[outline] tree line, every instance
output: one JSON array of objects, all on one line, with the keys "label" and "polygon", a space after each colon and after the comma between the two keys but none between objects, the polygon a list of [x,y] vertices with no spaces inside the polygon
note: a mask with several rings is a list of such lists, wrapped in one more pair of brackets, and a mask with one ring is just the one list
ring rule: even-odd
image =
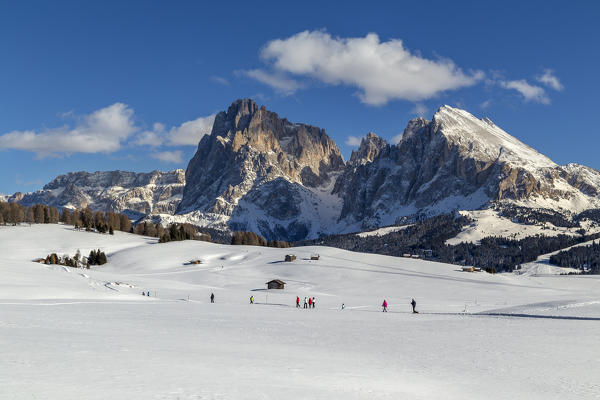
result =
[{"label": "tree line", "polygon": [[447,246],[446,241],[460,233],[464,226],[471,223],[470,219],[459,214],[445,214],[426,219],[404,229],[384,235],[361,237],[356,234],[335,235],[294,243],[298,245],[325,245],[360,252],[397,256],[401,256],[405,254],[418,255],[422,258],[451,264],[476,266],[491,272],[513,271],[520,268],[521,264],[533,261],[540,255],[548,253],[590,240],[600,238],[600,234],[585,235],[531,236],[519,240],[500,237],[486,237],[478,243],[463,243]]},{"label": "tree line", "polygon": [[[190,224],[184,223],[174,223],[164,228],[160,223],[155,223],[144,221],[134,226],[128,216],[122,213],[95,211],[88,207],[80,210],[72,210],[64,207],[61,213],[56,207],[39,204],[27,207],[15,202],[0,202],[0,225],[16,225],[22,223],[38,224],[61,223],[68,225],[72,225],[77,229],[113,234],[118,231],[159,238],[160,243],[178,240],[198,240],[211,241],[210,229],[199,232],[198,228]],[[225,236],[221,239],[229,243],[229,238]]]},{"label": "tree line", "polygon": [[234,245],[247,245],[260,246],[281,248],[285,248],[292,247],[292,244],[285,241],[273,240],[267,241],[264,237],[252,232],[241,231],[237,231],[232,233],[231,244]]},{"label": "tree line", "polygon": [[568,267],[578,269],[584,274],[600,274],[600,243],[593,242],[591,245],[575,247],[568,250],[563,251],[551,256],[549,262],[560,267]]}]

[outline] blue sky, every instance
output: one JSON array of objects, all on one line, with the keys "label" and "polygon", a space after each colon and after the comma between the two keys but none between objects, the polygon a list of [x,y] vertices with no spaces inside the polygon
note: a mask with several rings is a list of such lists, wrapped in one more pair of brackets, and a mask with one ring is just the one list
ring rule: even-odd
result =
[{"label": "blue sky", "polygon": [[144,171],[185,168],[201,135],[210,130],[211,115],[227,108],[235,98],[250,97],[294,122],[310,123],[327,129],[347,159],[358,138],[372,131],[391,141],[403,131],[409,119],[421,114],[428,119],[443,103],[461,107],[480,117],[488,116],[502,128],[561,164],[574,161],[600,169],[598,116],[600,85],[600,23],[600,5],[589,1],[469,2],[310,2],[193,2],[109,1],[95,2],[3,2],[0,8],[0,193],[37,190],[57,175],[71,171],[122,170]]}]

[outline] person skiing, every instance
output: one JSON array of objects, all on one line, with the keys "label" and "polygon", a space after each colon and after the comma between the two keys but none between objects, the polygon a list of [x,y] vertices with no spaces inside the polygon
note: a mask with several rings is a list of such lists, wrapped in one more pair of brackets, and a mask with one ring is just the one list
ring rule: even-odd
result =
[{"label": "person skiing", "polygon": [[250,304],[253,304],[254,303],[254,299],[252,295],[250,298]]},{"label": "person skiing", "polygon": [[315,299],[316,298],[312,297],[312,307],[314,310],[315,306]]},{"label": "person skiing", "polygon": [[413,298],[410,304],[412,305],[413,313],[418,313],[418,310],[417,312],[415,308],[416,306],[416,302],[414,298]]},{"label": "person skiing", "polygon": [[150,292],[148,290],[147,295],[148,298],[150,296]]},{"label": "person skiing", "polygon": [[341,308],[341,310],[344,310],[345,309],[345,305],[346,304],[342,303]]},{"label": "person skiing", "polygon": [[383,312],[387,312],[387,308],[388,304],[386,300],[384,298],[383,304],[382,302]]},{"label": "person skiing", "polygon": [[304,299],[303,308],[306,309],[308,305],[306,296]]},{"label": "person skiing", "polygon": [[300,300],[299,296],[297,296],[296,301],[296,307],[299,308],[300,308]]},{"label": "person skiing", "polygon": [[214,293],[211,293],[210,299],[212,304],[213,302],[214,304],[214,297],[215,299]]},{"label": "person skiing", "polygon": [[312,308],[312,300],[309,296],[308,303],[308,307],[311,308]]}]

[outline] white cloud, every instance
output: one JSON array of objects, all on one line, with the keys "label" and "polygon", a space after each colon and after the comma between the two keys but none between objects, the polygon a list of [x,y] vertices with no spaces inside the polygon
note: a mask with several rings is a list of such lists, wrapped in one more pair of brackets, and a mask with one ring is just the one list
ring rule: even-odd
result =
[{"label": "white cloud", "polygon": [[226,78],[214,75],[212,76],[211,76],[210,80],[216,83],[218,83],[225,86],[229,86],[230,84],[229,80],[226,79]]},{"label": "white cloud", "polygon": [[536,77],[537,81],[555,90],[560,91],[564,89],[564,87],[557,77],[554,75],[554,71],[550,69],[545,69],[543,75]]},{"label": "white cloud", "polygon": [[352,136],[348,136],[345,142],[347,144],[345,145],[354,146],[359,146],[361,143],[361,139],[360,137]]},{"label": "white cloud", "polygon": [[194,120],[185,122],[178,126],[171,128],[167,136],[167,140],[168,144],[173,146],[180,145],[191,145],[196,146],[202,137],[207,134],[210,134],[211,132],[215,117],[215,114],[204,117],[200,117]]},{"label": "white cloud", "polygon": [[422,104],[415,104],[415,105],[411,111],[412,113],[417,115],[421,117],[424,117],[428,112],[428,108]]},{"label": "white cloud", "polygon": [[403,133],[399,133],[401,134],[396,135],[391,138],[390,142],[395,145],[399,144],[402,139],[403,135]]},{"label": "white cloud", "polygon": [[474,85],[483,78],[484,74],[479,71],[465,73],[449,59],[427,59],[406,49],[401,40],[397,39],[381,42],[377,34],[371,33],[364,37],[352,38],[335,38],[323,31],[304,31],[285,39],[279,39],[268,42],[261,51],[261,58],[276,71],[271,75],[262,70],[245,71],[247,75],[281,90],[290,93],[300,88],[300,83],[282,74],[291,74],[313,78],[330,85],[345,85],[357,87],[360,99],[366,104],[381,105],[395,99],[419,101],[433,97],[444,91]]},{"label": "white cloud", "polygon": [[166,151],[153,153],[152,152],[151,157],[163,162],[168,163],[182,163],[183,161],[182,152],[178,150],[176,151]]},{"label": "white cloud", "polygon": [[490,99],[488,99],[484,101],[480,104],[480,106],[482,109],[486,109],[490,107],[492,103],[492,100]]},{"label": "white cloud", "polygon": [[138,134],[136,139],[134,143],[138,145],[146,145],[155,147],[162,145],[164,141],[163,137],[165,133],[165,126],[160,123],[155,123],[152,130],[142,132]]},{"label": "white cloud", "polygon": [[255,69],[251,70],[239,71],[239,72],[252,78],[271,87],[283,95],[290,95],[302,87],[300,83],[293,79],[286,76],[280,72],[268,72],[261,69]]},{"label": "white cloud", "polygon": [[40,132],[30,131],[15,131],[0,135],[0,148],[30,151],[36,153],[39,157],[54,156],[62,154],[83,153],[109,153],[120,149],[123,141],[137,130],[133,120],[133,110],[123,103],[116,103],[107,107],[98,110],[79,118],[75,126],[65,126],[58,128],[44,130]]},{"label": "white cloud", "polygon": [[517,91],[523,96],[525,101],[537,102],[544,104],[550,104],[550,100],[545,91],[542,87],[537,86],[529,84],[525,79],[520,79],[522,80],[504,81],[499,82],[500,86],[501,86],[507,89],[512,89]]},{"label": "white cloud", "polygon": [[164,144],[171,146],[189,145],[196,146],[202,137],[207,134],[210,134],[214,120],[215,114],[185,122],[178,126],[172,128],[167,131],[164,125],[160,123],[155,123],[152,130],[141,132],[136,139],[135,144],[153,146],[153,147],[160,146]]}]

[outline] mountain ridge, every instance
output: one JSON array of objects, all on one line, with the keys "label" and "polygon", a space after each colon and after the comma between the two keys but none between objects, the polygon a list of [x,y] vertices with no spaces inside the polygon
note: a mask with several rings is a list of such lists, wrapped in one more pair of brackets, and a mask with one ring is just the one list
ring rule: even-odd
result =
[{"label": "mountain ridge", "polygon": [[154,214],[153,220],[185,222],[226,230],[250,230],[272,239],[298,240],[326,235],[371,229],[400,223],[417,215],[430,216],[460,210],[474,210],[501,203],[533,208],[545,208],[567,214],[600,207],[600,171],[577,164],[561,166],[503,130],[488,118],[477,118],[466,111],[444,105],[435,112],[431,119],[415,118],[409,121],[399,142],[391,144],[370,131],[345,162],[337,145],[322,128],[302,123],[293,123],[249,99],[238,99],[216,116],[211,133],[202,137],[184,175],[183,170],[137,174],[120,171],[88,173],[81,172],[62,175],[32,194],[15,194],[9,199],[27,204],[36,201],[58,206],[88,205],[119,211],[128,210],[137,216]]},{"label": "mountain ridge", "polygon": [[26,193],[17,192],[5,200],[9,201],[16,201],[27,206],[40,203],[63,208],[74,208],[81,209],[87,207],[97,210],[104,211],[123,212],[135,219],[153,212],[174,212],[180,200],[185,182],[183,169],[178,169],[165,172],[156,170],[148,173],[138,173],[118,170],[112,171],[97,171],[92,173],[84,171],[74,172],[60,175],[37,191]]}]

